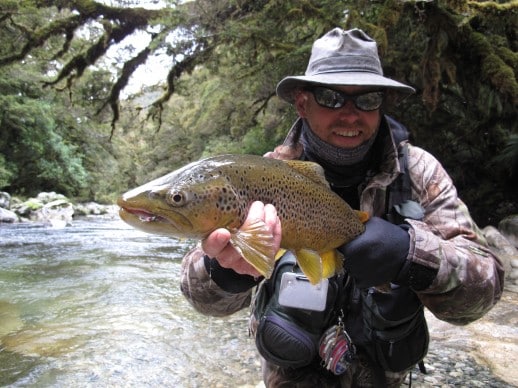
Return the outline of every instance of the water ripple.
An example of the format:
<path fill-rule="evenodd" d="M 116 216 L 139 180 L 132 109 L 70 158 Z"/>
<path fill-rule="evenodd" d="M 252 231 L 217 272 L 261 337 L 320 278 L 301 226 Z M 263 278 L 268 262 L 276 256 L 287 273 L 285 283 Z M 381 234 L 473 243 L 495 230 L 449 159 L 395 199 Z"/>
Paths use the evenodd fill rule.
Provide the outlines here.
<path fill-rule="evenodd" d="M 135 230 L 116 220 L 92 220 L 74 221 L 71 227 L 54 229 L 38 224 L 29 223 L 0 225 L 0 385 L 23 386 L 190 386 L 233 386 L 260 380 L 258 365 L 251 376 L 249 363 L 255 364 L 255 349 L 246 329 L 247 311 L 225 319 L 209 318 L 196 313 L 179 292 L 180 260 L 194 242 L 149 235 Z"/>

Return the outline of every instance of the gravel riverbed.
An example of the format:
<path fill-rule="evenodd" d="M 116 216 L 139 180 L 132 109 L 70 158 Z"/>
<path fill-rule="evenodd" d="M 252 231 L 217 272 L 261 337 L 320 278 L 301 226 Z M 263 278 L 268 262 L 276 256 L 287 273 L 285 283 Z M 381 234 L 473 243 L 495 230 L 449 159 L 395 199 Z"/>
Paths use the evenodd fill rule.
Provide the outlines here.
<path fill-rule="evenodd" d="M 474 387 L 495 388 L 513 387 L 514 385 L 508 383 L 496 376 L 487 366 L 479 364 L 473 357 L 466 353 L 453 348 L 443 347 L 439 344 L 435 344 L 430 347 L 429 352 L 425 360 L 425 365 L 427 370 L 427 374 L 421 373 L 417 367 L 412 376 L 412 387 L 463 387 L 470 388 Z"/>

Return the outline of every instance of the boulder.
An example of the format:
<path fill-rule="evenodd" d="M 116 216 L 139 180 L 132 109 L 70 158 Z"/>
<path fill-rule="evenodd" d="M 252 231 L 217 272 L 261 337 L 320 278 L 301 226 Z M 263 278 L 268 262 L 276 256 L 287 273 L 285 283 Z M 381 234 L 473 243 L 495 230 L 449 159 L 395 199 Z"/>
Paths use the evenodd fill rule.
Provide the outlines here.
<path fill-rule="evenodd" d="M 72 204 L 66 199 L 57 199 L 47 203 L 40 209 L 37 212 L 37 218 L 53 227 L 64 227 L 72 223 L 72 218 L 74 214 L 74 209 Z"/>
<path fill-rule="evenodd" d="M 40 201 L 41 203 L 46 204 L 54 201 L 61 200 L 68 201 L 67 197 L 62 194 L 61 194 L 54 192 L 42 192 L 37 195 L 36 200 Z"/>
<path fill-rule="evenodd" d="M 504 235 L 497 229 L 491 226 L 488 226 L 483 229 L 483 233 L 488 243 L 490 248 L 494 253 L 502 261 L 505 272 L 505 288 L 513 291 L 518 284 L 518 278 L 517 274 L 518 270 L 518 251 Z"/>
<path fill-rule="evenodd" d="M 14 204 L 13 204 L 11 208 L 18 216 L 28 219 L 32 219 L 34 218 L 33 214 L 37 211 L 42 208 L 44 204 L 40 201 L 34 198 L 31 198 L 23 202 Z"/>
<path fill-rule="evenodd" d="M 10 209 L 11 195 L 6 192 L 0 192 L 0 208 L 6 209 Z"/>
<path fill-rule="evenodd" d="M 42 208 L 46 205 L 53 202 L 57 204 L 62 203 L 70 203 L 66 196 L 53 192 L 41 192 L 34 198 L 30 198 L 24 202 L 14 203 L 14 200 L 11 208 L 17 215 L 25 219 L 37 221 L 46 221 L 46 218 L 42 214 Z M 55 202 L 60 201 L 62 202 Z"/>
<path fill-rule="evenodd" d="M 9 210 L 0 207 L 0 222 L 7 223 L 12 223 L 18 221 L 18 216 L 13 212 Z"/>
<path fill-rule="evenodd" d="M 506 217 L 499 222 L 498 228 L 499 230 L 515 248 L 518 248 L 518 214 L 511 215 Z"/>
<path fill-rule="evenodd" d="M 77 215 L 103 215 L 108 213 L 109 209 L 105 206 L 95 202 L 89 202 L 85 203 L 75 204 L 75 210 Z"/>

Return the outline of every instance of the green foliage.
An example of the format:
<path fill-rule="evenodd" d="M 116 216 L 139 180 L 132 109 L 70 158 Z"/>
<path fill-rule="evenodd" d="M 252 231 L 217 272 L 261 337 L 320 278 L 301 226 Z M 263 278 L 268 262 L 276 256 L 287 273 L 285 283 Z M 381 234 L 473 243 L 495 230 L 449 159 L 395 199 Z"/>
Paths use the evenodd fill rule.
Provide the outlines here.
<path fill-rule="evenodd" d="M 8 95 L 0 96 L 0 152 L 14 167 L 10 169 L 11 180 L 8 187 L 16 192 L 22 192 L 29 195 L 33 195 L 40 191 L 48 191 L 52 190 L 68 194 L 76 195 L 85 184 L 86 172 L 83 167 L 81 155 L 77 155 L 77 147 L 71 144 L 67 144 L 58 132 L 54 121 L 51 107 L 47 103 L 37 100 Z"/>
<path fill-rule="evenodd" d="M 461 195 L 480 224 L 495 223 L 510 211 L 518 211 L 517 192 L 508 177 L 516 177 L 516 150 L 516 119 L 518 59 L 516 40 L 518 4 L 514 1 L 383 1 L 279 0 L 263 1 L 195 0 L 154 11 L 125 7 L 126 1 L 109 6 L 89 0 L 68 3 L 58 0 L 46 2 L 4 2 L 0 11 L 0 64 L 10 64 L 0 76 L 0 88 L 3 94 L 0 120 L 10 125 L 1 127 L 0 152 L 0 185 L 21 191 L 52 184 L 88 198 L 110 200 L 126 189 L 163 174 L 200 157 L 222 152 L 262 154 L 281 142 L 295 117 L 294 109 L 275 97 L 275 86 L 284 76 L 304 73 L 313 41 L 334 26 L 363 29 L 377 40 L 385 74 L 415 87 L 416 94 L 396 104 L 387 104 L 387 111 L 410 128 L 416 144 L 436 154 L 454 179 Z M 173 62 L 163 88 L 149 88 L 127 100 L 117 100 L 133 69 L 148 56 L 166 52 Z M 124 46 L 128 61 L 101 62 L 103 52 L 134 30 L 148 31 L 151 39 L 147 53 Z M 119 119 L 112 141 L 108 141 L 113 118 Z M 24 69 L 20 76 L 11 71 L 12 65 Z"/>
<path fill-rule="evenodd" d="M 506 173 L 509 179 L 510 185 L 515 184 L 518 180 L 518 134 L 511 134 L 505 148 L 502 152 L 493 158 L 493 161 L 495 165 Z"/>
<path fill-rule="evenodd" d="M 12 179 L 15 174 L 15 169 L 13 166 L 9 166 L 5 158 L 1 153 L 0 156 L 0 188 L 8 186 L 11 182 Z"/>
<path fill-rule="evenodd" d="M 75 122 L 67 119 L 70 115 L 69 110 L 63 107 L 63 99 L 58 105 L 54 99 L 56 93 L 49 93 L 41 89 L 38 82 L 41 78 L 36 70 L 40 68 L 32 63 L 21 66 L 14 66 L 0 70 L 0 87 L 3 93 L 0 97 L 0 160 L 5 161 L 0 163 L 0 188 L 17 194 L 34 195 L 41 191 L 57 191 L 69 195 L 78 195 L 85 186 L 88 174 L 83 165 L 83 156 L 79 150 L 78 144 L 73 141 L 75 133 L 67 122 Z"/>

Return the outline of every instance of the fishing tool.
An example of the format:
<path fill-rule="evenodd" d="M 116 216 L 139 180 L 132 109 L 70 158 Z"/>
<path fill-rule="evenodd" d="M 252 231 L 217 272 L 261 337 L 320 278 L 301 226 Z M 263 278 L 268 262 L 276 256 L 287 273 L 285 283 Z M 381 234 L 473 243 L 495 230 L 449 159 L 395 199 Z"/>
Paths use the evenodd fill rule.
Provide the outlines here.
<path fill-rule="evenodd" d="M 322 365 L 331 372 L 336 375 L 340 375 L 344 373 L 352 363 L 354 361 L 356 353 L 356 348 L 347 332 L 346 331 L 341 317 L 338 318 L 338 323 L 326 330 L 322 336 L 319 343 L 319 354 L 322 359 Z"/>

